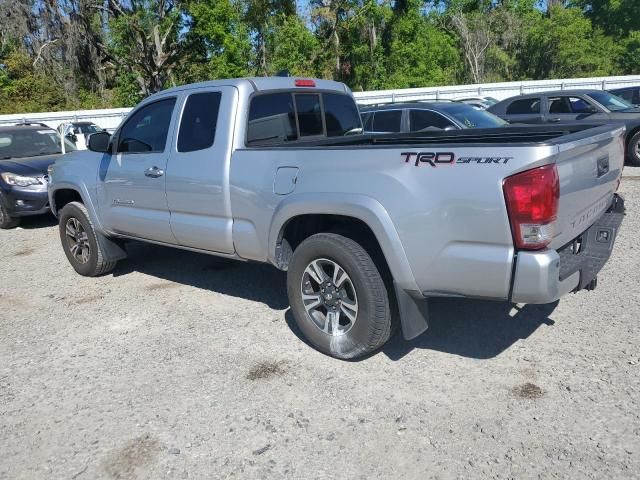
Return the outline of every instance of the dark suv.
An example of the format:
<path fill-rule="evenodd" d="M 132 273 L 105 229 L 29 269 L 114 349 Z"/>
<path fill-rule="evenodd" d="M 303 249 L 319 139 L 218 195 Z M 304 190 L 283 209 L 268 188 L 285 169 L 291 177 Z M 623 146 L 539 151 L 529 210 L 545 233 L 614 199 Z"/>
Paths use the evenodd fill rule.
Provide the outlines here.
<path fill-rule="evenodd" d="M 21 217 L 31 215 L 43 214 L 49 211 L 47 191 L 47 168 L 62 154 L 60 136 L 56 131 L 46 126 L 38 124 L 28 124 L 6 127 L 0 127 L 0 229 L 7 229 L 17 226 Z M 65 151 L 75 150 L 74 146 L 70 141 L 65 141 Z"/>

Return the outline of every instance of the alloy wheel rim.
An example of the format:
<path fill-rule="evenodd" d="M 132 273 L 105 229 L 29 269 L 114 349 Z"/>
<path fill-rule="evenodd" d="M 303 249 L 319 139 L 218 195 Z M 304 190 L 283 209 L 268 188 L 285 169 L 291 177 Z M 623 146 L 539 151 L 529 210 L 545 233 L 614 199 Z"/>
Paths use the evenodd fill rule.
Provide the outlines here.
<path fill-rule="evenodd" d="M 66 240 L 71 254 L 75 260 L 82 264 L 86 264 L 90 258 L 91 249 L 87 232 L 85 230 L 79 220 L 74 217 L 72 217 L 67 220 L 65 227 Z"/>
<path fill-rule="evenodd" d="M 358 313 L 358 301 L 354 284 L 344 268 L 334 261 L 324 258 L 314 260 L 308 264 L 303 273 L 301 283 L 301 291 L 303 303 L 307 316 L 319 330 L 331 336 L 338 336 L 346 334 L 356 322 Z"/>

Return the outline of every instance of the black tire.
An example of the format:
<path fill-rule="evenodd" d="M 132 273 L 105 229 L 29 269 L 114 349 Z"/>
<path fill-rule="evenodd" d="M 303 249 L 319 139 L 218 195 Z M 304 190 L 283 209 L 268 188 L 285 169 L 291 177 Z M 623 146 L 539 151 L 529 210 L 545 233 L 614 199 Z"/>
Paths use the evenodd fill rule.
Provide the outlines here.
<path fill-rule="evenodd" d="M 629 166 L 640 167 L 640 129 L 631 137 L 627 145 L 627 162 Z"/>
<path fill-rule="evenodd" d="M 296 323 L 308 341 L 320 351 L 330 356 L 341 359 L 354 359 L 365 356 L 383 346 L 391 336 L 392 314 L 388 293 L 381 275 L 371 257 L 361 245 L 346 237 L 332 233 L 320 233 L 312 236 L 303 241 L 295 250 L 288 268 L 287 283 L 288 297 Z M 339 265 L 347 274 L 357 297 L 358 311 L 355 320 L 349 330 L 339 335 L 332 335 L 324 331 L 313 321 L 305 308 L 302 292 L 305 270 L 312 261 L 326 259 Z"/>
<path fill-rule="evenodd" d="M 19 225 L 21 219 L 17 218 L 11 217 L 5 207 L 4 208 L 3 198 L 0 197 L 0 229 L 10 229 L 14 228 Z"/>
<path fill-rule="evenodd" d="M 81 203 L 77 202 L 69 202 L 61 211 L 59 215 L 59 231 L 63 249 L 68 260 L 78 274 L 91 277 L 102 275 L 113 270 L 118 262 L 114 261 L 105 261 L 104 253 L 98 242 L 94 228 L 85 206 Z M 88 244 L 89 249 L 86 263 L 79 259 L 72 252 L 72 241 L 67 233 L 67 224 L 71 219 L 76 219 L 79 223 L 86 234 L 86 239 L 85 243 Z"/>

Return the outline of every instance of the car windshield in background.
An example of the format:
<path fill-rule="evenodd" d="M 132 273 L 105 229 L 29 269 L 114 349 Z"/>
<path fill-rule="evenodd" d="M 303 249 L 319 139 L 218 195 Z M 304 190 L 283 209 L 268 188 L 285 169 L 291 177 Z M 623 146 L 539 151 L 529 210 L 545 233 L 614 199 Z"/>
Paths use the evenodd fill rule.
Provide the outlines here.
<path fill-rule="evenodd" d="M 101 132 L 103 129 L 94 124 L 90 124 L 86 125 L 81 125 L 79 126 L 81 134 L 91 134 Z"/>
<path fill-rule="evenodd" d="M 53 130 L 44 129 L 40 130 L 32 129 L 18 129 L 11 131 L 6 131 L 0 132 L 0 160 L 6 159 L 58 154 L 62 153 L 61 149 L 60 138 L 57 132 Z M 75 146 L 71 142 L 65 141 L 66 152 L 75 150 Z"/>
<path fill-rule="evenodd" d="M 589 96 L 611 111 L 619 111 L 631 109 L 636 108 L 634 105 L 621 98 L 617 96 L 604 91 L 600 92 L 589 93 Z"/>
<path fill-rule="evenodd" d="M 507 122 L 489 112 L 475 108 L 470 105 L 458 103 L 452 103 L 450 104 L 443 104 L 439 106 L 440 110 L 453 117 L 467 128 L 493 128 L 507 125 Z"/>

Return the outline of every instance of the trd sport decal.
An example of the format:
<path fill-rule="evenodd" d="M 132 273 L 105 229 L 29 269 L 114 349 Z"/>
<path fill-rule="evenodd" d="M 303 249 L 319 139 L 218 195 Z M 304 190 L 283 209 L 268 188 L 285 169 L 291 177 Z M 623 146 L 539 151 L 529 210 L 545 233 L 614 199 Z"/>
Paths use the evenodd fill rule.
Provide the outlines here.
<path fill-rule="evenodd" d="M 505 164 L 514 157 L 464 157 L 456 158 L 454 152 L 402 152 L 401 155 L 406 163 L 412 163 L 417 167 L 423 165 L 430 165 L 431 167 L 446 166 L 451 166 L 457 164 L 469 164 L 473 163 L 478 164 Z"/>

